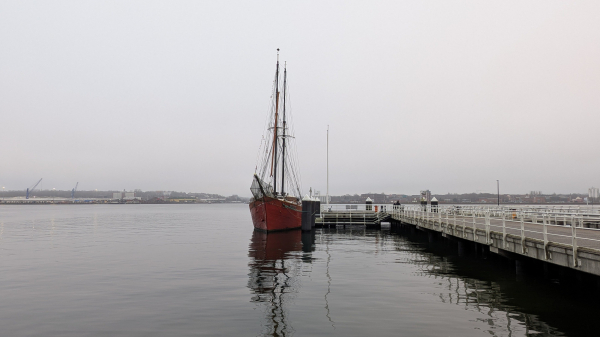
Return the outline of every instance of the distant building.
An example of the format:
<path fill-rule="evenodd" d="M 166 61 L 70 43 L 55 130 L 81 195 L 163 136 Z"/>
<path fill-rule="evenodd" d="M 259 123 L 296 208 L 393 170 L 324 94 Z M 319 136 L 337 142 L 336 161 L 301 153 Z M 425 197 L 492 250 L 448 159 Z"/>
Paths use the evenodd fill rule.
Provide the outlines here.
<path fill-rule="evenodd" d="M 430 190 L 425 190 L 420 192 L 421 194 L 421 200 L 426 200 L 428 202 L 432 201 L 431 200 L 431 194 Z"/>
<path fill-rule="evenodd" d="M 197 199 L 194 197 L 188 197 L 186 198 L 169 198 L 168 201 L 174 203 L 196 203 Z"/>
<path fill-rule="evenodd" d="M 124 200 L 129 201 L 142 199 L 140 197 L 136 197 L 135 194 L 135 192 L 128 192 L 122 191 L 124 192 L 114 192 L 112 198 L 113 199 L 120 200 Z"/>
<path fill-rule="evenodd" d="M 387 199 L 386 194 L 382 193 L 367 193 L 365 194 L 361 194 L 360 196 L 363 203 L 367 198 L 371 198 L 375 204 L 382 203 L 386 203 L 387 201 Z"/>
<path fill-rule="evenodd" d="M 327 204 L 327 196 L 322 196 L 320 193 L 320 191 L 316 191 L 316 189 L 313 194 L 313 197 L 318 199 L 321 203 L 322 204 Z M 331 201 L 331 195 L 329 198 L 329 201 Z"/>
<path fill-rule="evenodd" d="M 597 199 L 598 198 L 600 193 L 599 192 L 599 188 L 592 187 L 588 189 L 588 197 L 593 199 Z"/>

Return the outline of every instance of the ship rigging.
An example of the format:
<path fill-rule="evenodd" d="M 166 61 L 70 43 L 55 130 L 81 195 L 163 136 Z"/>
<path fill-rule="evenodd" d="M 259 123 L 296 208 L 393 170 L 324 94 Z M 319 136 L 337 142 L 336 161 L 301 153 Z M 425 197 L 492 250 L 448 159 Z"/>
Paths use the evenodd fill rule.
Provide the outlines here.
<path fill-rule="evenodd" d="M 273 84 L 273 90 L 270 110 L 268 115 L 267 124 L 263 138 L 267 142 L 262 142 L 255 174 L 264 191 L 274 197 L 283 198 L 287 196 L 292 196 L 301 199 L 300 176 L 297 167 L 298 163 L 293 132 L 292 119 L 289 106 L 289 93 L 286 64 L 284 62 L 283 77 L 283 84 L 280 80 L 279 52 Z"/>
<path fill-rule="evenodd" d="M 254 227 L 259 230 L 270 231 L 300 228 L 301 212 L 301 196 L 300 181 L 293 126 L 289 101 L 289 91 L 286 65 L 284 62 L 283 77 L 283 82 L 280 81 L 279 49 L 278 48 L 275 76 L 273 84 L 270 107 L 261 144 L 257 163 L 251 186 L 253 197 L 250 203 L 250 208 Z"/>

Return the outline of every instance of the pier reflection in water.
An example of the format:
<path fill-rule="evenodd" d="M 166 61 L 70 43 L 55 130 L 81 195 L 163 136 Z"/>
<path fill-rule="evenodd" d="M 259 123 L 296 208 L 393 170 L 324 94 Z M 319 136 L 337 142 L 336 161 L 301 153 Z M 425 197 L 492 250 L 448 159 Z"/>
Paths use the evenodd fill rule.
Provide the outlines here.
<path fill-rule="evenodd" d="M 369 230 L 349 227 L 345 229 L 323 229 L 311 234 L 298 231 L 279 233 L 253 232 L 249 248 L 250 268 L 248 285 L 252 293 L 251 301 L 264 311 L 261 335 L 278 336 L 303 335 L 308 334 L 358 336 L 366 334 L 385 335 L 437 336 L 441 334 L 452 336 L 568 336 L 585 335 L 590 332 L 589 320 L 595 313 L 594 305 L 577 294 L 565 293 L 560 282 L 515 272 L 514 265 L 468 251 L 462 251 L 460 258 L 455 245 L 440 242 L 432 243 L 418 233 Z"/>
<path fill-rule="evenodd" d="M 398 250 L 404 252 L 405 256 L 400 262 L 413 264 L 419 267 L 418 275 L 436 280 L 440 287 L 439 292 L 434 293 L 441 303 L 453 304 L 459 306 L 463 306 L 465 310 L 473 310 L 486 316 L 477 318 L 478 321 L 483 322 L 487 325 L 486 329 L 489 334 L 495 336 L 531 335 L 550 336 L 562 335 L 558 330 L 539 320 L 535 314 L 523 312 L 516 306 L 510 304 L 512 297 L 517 294 L 512 294 L 501 286 L 501 282 L 506 281 L 508 276 L 514 279 L 513 271 L 504 268 L 503 272 L 508 273 L 496 281 L 491 280 L 484 265 L 486 261 L 477 261 L 477 256 L 473 256 L 461 251 L 459 257 L 457 248 L 456 257 L 452 253 L 453 245 L 443 247 L 445 243 L 439 242 L 432 244 L 419 240 L 418 236 L 400 232 L 406 236 L 396 236 L 394 241 Z M 475 264 L 474 273 L 468 273 L 463 264 L 468 261 Z M 431 249 L 435 244 L 442 245 L 442 249 Z M 462 263 L 458 262 L 456 258 L 467 259 Z"/>
<path fill-rule="evenodd" d="M 466 245 L 460 249 L 456 242 L 429 238 L 422 231 L 408 230 L 397 230 L 398 249 L 402 250 L 408 246 L 412 255 L 404 261 L 419 266 L 419 275 L 440 281 L 443 290 L 438 295 L 441 302 L 455 304 L 485 314 L 488 318 L 478 318 L 489 326 L 488 331 L 496 335 L 577 336 L 598 336 L 598 329 L 595 323 L 598 312 L 597 305 L 600 301 L 599 285 L 597 278 L 583 274 L 574 274 L 569 270 L 554 267 L 546 268 L 535 260 L 525 261 L 521 264 L 501 257 L 495 254 L 486 254 L 478 250 L 472 245 Z"/>

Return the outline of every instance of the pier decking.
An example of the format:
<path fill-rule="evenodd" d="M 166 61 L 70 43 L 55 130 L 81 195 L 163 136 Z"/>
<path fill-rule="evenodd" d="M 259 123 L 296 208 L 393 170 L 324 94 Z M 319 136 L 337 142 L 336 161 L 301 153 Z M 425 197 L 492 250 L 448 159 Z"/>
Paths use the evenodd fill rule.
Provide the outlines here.
<path fill-rule="evenodd" d="M 493 253 L 509 257 L 523 256 L 600 276 L 600 213 L 598 209 L 581 208 L 498 206 L 438 206 L 418 206 L 380 205 L 377 210 L 366 210 L 365 205 L 351 206 L 357 209 L 344 209 L 344 205 L 323 205 L 321 209 L 321 224 L 337 225 L 355 224 L 378 225 L 383 221 L 388 221 L 393 226 L 408 226 L 450 239 L 454 239 L 463 242 L 472 242 Z"/>

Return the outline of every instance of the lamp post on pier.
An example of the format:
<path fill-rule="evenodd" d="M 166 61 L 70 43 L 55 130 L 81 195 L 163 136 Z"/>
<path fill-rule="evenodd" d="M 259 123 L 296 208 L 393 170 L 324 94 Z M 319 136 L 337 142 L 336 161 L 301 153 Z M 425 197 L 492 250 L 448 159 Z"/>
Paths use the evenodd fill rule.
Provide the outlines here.
<path fill-rule="evenodd" d="M 499 185 L 499 180 L 497 180 L 497 203 L 498 207 L 500 203 Z"/>

